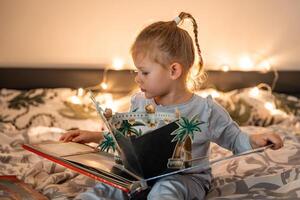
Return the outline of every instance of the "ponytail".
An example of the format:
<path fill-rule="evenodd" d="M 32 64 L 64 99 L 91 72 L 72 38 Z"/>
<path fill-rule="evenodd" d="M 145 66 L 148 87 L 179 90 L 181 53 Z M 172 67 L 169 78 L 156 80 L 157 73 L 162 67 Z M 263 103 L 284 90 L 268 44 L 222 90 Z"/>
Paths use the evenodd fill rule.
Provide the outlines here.
<path fill-rule="evenodd" d="M 195 19 L 191 14 L 183 12 L 181 12 L 178 17 L 177 16 L 174 20 L 177 25 L 178 25 L 185 19 L 191 19 L 191 20 L 193 24 L 193 28 L 195 44 L 196 46 L 199 60 L 196 66 L 194 67 L 197 67 L 197 71 L 194 74 L 190 68 L 190 73 L 188 77 L 188 79 L 192 81 L 193 83 L 193 90 L 198 89 L 200 88 L 202 83 L 204 82 L 206 78 L 206 74 L 204 72 L 203 65 L 204 65 L 200 47 L 198 39 L 198 27 L 197 23 Z"/>

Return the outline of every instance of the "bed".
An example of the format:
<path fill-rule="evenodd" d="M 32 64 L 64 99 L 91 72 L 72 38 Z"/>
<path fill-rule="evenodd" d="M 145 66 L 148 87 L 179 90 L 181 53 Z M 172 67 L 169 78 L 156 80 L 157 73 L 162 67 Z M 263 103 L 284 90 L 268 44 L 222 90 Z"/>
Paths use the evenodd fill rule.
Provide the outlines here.
<path fill-rule="evenodd" d="M 120 112 L 128 110 L 131 95 L 135 90 L 133 79 L 134 74 L 129 71 L 116 71 L 104 72 L 100 70 L 90 69 L 81 70 L 37 69 L 26 68 L 19 69 L 1 68 L 0 74 L 0 175 L 14 175 L 50 199 L 71 199 L 79 193 L 96 184 L 94 180 L 39 157 L 20 148 L 23 143 L 31 143 L 57 139 L 66 130 L 77 128 L 89 130 L 99 130 L 101 123 L 95 112 L 92 108 L 85 90 L 78 89 L 79 87 L 93 89 L 98 95 L 98 100 L 103 104 Z M 277 87 L 272 92 L 268 86 L 272 80 L 272 74 L 267 74 L 239 72 L 209 72 L 206 88 L 196 93 L 203 96 L 212 95 L 216 101 L 225 107 L 236 122 L 241 125 L 242 129 L 250 134 L 260 131 L 274 131 L 284 138 L 284 147 L 276 151 L 269 149 L 263 152 L 243 156 L 218 162 L 211 167 L 214 177 L 213 186 L 206 199 L 295 199 L 300 197 L 300 117 L 300 101 L 298 97 L 300 90 L 296 83 L 300 72 L 281 72 Z M 212 160 L 230 156 L 230 152 L 212 143 L 210 158 Z M 104 90 L 96 86 L 102 78 L 106 72 L 109 87 Z M 72 97 L 79 98 L 80 104 L 76 103 Z M 14 81 L 9 80 L 13 75 Z M 258 84 L 262 82 L 267 84 Z"/>

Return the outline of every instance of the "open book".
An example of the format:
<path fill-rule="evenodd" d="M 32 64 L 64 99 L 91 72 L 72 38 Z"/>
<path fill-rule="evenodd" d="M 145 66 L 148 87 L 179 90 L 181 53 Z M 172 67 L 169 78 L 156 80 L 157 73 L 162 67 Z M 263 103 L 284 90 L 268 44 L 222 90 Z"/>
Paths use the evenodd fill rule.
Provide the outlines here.
<path fill-rule="evenodd" d="M 116 163 L 113 155 L 98 150 L 93 147 L 83 144 L 76 143 L 72 142 L 67 142 L 67 143 L 55 141 L 46 142 L 37 144 L 24 144 L 23 148 L 36 154 L 59 164 L 77 172 L 85 175 L 102 182 L 122 190 L 125 192 L 133 192 L 137 190 L 141 190 L 144 186 L 141 178 L 132 173 L 126 169 L 121 165 Z"/>
<path fill-rule="evenodd" d="M 191 167 L 190 163 L 191 157 L 184 156 L 187 160 L 182 159 L 182 153 L 185 140 L 189 141 L 187 137 L 181 132 L 175 133 L 180 126 L 180 120 L 175 113 L 165 113 L 141 111 L 139 112 L 135 111 L 124 113 L 116 113 L 109 117 L 105 116 L 104 111 L 93 96 L 91 98 L 101 119 L 106 125 L 109 131 L 108 135 L 104 135 L 104 139 L 97 149 L 84 144 L 72 143 L 52 142 L 36 144 L 24 144 L 23 147 L 30 151 L 78 172 L 105 183 L 120 189 L 130 194 L 147 189 L 149 185 L 153 184 L 153 180 L 175 173 L 178 173 L 185 169 Z M 191 146 L 184 149 L 185 152 L 190 154 Z M 112 149 L 117 150 L 112 154 L 107 152 Z M 116 154 L 119 158 L 117 163 L 115 157 Z M 197 126 L 199 121 L 195 121 Z M 181 138 L 182 134 L 185 138 Z"/>
<path fill-rule="evenodd" d="M 151 134 L 145 134 L 138 137 L 132 136 L 128 138 L 121 135 L 119 135 L 116 139 L 120 148 L 121 163 L 116 162 L 116 158 L 113 154 L 104 152 L 99 149 L 83 144 L 71 142 L 66 143 L 57 141 L 52 141 L 36 144 L 24 144 L 23 148 L 59 164 L 107 184 L 122 190 L 128 193 L 134 193 L 145 189 L 148 187 L 147 178 L 153 178 L 174 171 L 167 168 L 168 158 L 172 157 L 173 151 L 177 143 L 171 142 L 174 136 L 170 135 L 173 130 L 177 129 L 178 125 L 174 122 L 152 131 Z"/>
<path fill-rule="evenodd" d="M 152 180 L 168 174 L 175 169 L 167 169 L 168 158 L 172 157 L 173 151 L 177 143 L 171 142 L 173 137 L 170 133 L 178 127 L 176 123 L 173 122 L 166 125 L 151 132 L 151 134 L 145 134 L 139 137 L 130 136 L 130 138 L 126 138 L 120 135 L 116 138 L 121 150 L 120 154 L 122 163 L 118 163 L 116 158 L 113 154 L 104 152 L 99 149 L 83 144 L 71 142 L 66 142 L 52 141 L 36 144 L 24 144 L 23 148 L 68 168 L 75 171 L 122 190 L 125 192 L 132 194 L 147 189 L 149 185 L 147 179 Z"/>

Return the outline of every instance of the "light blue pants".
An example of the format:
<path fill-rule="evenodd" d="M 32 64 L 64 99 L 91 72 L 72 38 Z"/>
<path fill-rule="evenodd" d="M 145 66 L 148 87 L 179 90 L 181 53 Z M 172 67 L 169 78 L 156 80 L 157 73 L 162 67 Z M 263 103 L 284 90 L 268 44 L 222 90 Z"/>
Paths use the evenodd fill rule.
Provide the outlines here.
<path fill-rule="evenodd" d="M 200 200 L 205 198 L 206 192 L 207 184 L 206 186 L 205 181 L 199 180 L 199 178 L 192 175 L 182 175 L 176 174 L 178 175 L 169 176 L 158 181 L 154 184 L 147 197 L 148 200 Z M 95 187 L 90 189 L 85 192 L 78 195 L 75 199 L 78 200 L 100 200 L 98 199 L 105 200 L 127 200 L 128 196 L 120 190 L 104 184 L 99 183 L 95 185 Z"/>

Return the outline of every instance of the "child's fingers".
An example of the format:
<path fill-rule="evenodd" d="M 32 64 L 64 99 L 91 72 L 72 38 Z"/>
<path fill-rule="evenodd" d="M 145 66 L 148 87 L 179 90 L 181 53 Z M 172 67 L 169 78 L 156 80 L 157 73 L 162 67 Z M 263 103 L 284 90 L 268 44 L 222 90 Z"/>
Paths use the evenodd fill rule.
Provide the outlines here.
<path fill-rule="evenodd" d="M 59 141 L 63 141 L 65 137 L 63 134 L 59 139 Z"/>
<path fill-rule="evenodd" d="M 77 137 L 72 138 L 72 142 L 78 142 L 76 143 L 84 142 L 84 139 L 82 135 L 78 135 Z"/>
<path fill-rule="evenodd" d="M 74 141 L 72 140 L 80 135 L 80 131 L 79 130 L 77 131 L 72 133 L 64 140 L 65 142 L 70 141 Z"/>
<path fill-rule="evenodd" d="M 66 132 L 60 139 L 60 141 L 66 142 L 70 141 L 75 137 L 76 137 L 80 134 L 80 130 L 71 130 L 73 131 Z"/>
<path fill-rule="evenodd" d="M 281 148 L 283 146 L 283 142 L 279 135 L 275 134 L 268 134 L 268 141 L 272 143 L 273 145 L 272 149 L 276 150 L 277 149 Z"/>

